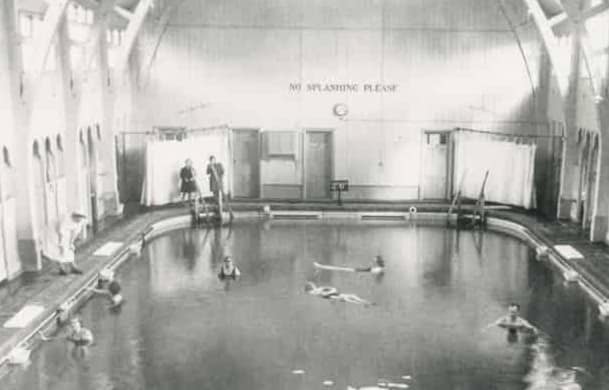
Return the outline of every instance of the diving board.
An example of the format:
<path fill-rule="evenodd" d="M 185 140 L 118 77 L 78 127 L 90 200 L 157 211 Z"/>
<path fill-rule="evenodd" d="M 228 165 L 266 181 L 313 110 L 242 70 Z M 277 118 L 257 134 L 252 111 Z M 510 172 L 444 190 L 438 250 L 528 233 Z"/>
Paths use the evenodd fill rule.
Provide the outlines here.
<path fill-rule="evenodd" d="M 583 259 L 584 257 L 580 252 L 570 245 L 555 245 L 554 248 L 561 256 L 567 259 Z"/>
<path fill-rule="evenodd" d="M 117 250 L 123 246 L 123 242 L 119 242 L 111 241 L 105 244 L 96 250 L 93 254 L 95 256 L 100 256 L 107 257 L 113 255 Z"/>
<path fill-rule="evenodd" d="M 44 307 L 39 305 L 26 305 L 18 312 L 12 317 L 4 323 L 3 328 L 24 328 L 30 324 L 37 317 L 44 312 Z"/>

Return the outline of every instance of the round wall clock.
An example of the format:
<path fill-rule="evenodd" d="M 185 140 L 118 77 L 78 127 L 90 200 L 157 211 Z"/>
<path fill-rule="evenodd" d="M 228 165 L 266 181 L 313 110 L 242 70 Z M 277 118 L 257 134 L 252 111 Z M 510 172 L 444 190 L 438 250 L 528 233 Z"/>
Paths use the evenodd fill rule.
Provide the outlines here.
<path fill-rule="evenodd" d="M 341 103 L 339 103 L 334 105 L 333 110 L 334 115 L 341 118 L 347 115 L 348 113 L 348 108 L 345 104 Z"/>

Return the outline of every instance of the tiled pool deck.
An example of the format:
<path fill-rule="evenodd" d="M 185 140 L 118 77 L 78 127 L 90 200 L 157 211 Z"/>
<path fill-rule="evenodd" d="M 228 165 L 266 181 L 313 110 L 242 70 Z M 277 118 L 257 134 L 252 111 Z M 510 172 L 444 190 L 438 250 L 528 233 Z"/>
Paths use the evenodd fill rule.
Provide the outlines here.
<path fill-rule="evenodd" d="M 187 209 L 180 207 L 173 207 L 134 213 L 114 223 L 77 249 L 77 264 L 85 271 L 83 275 L 60 276 L 56 268 L 51 264 L 45 264 L 44 269 L 35 275 L 25 274 L 0 288 L 0 324 L 3 324 L 26 305 L 39 305 L 45 308 L 44 314 L 40 315 L 25 328 L 0 328 L 0 360 L 6 356 L 40 325 L 41 321 L 54 313 L 60 304 L 65 301 L 79 290 L 112 260 L 113 256 L 95 255 L 95 252 L 110 242 L 123 243 L 117 253 L 139 238 L 153 224 L 169 218 L 187 214 Z M 581 229 L 576 224 L 545 221 L 541 218 L 517 211 L 505 210 L 489 211 L 490 216 L 516 223 L 526 228 L 539 241 L 550 247 L 561 244 L 568 244 L 584 255 L 584 259 L 576 260 L 562 259 L 580 273 L 585 280 L 606 297 L 609 297 L 609 249 L 606 245 L 588 242 Z M 330 203 L 309 203 L 270 202 L 272 210 L 348 211 L 353 212 L 370 211 L 393 212 L 407 212 L 412 205 L 416 206 L 419 211 L 446 212 L 448 205 L 439 203 L 348 203 L 340 207 Z M 261 211 L 263 202 L 237 202 L 232 205 L 235 212 L 249 212 L 252 216 Z"/>

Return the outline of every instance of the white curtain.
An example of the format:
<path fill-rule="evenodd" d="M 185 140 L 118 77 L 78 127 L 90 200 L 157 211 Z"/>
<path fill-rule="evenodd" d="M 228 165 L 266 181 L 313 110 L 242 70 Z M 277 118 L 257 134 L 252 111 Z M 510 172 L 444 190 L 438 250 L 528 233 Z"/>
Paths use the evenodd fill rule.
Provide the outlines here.
<path fill-rule="evenodd" d="M 529 209 L 535 207 L 534 190 L 534 172 L 536 145 L 520 144 L 513 142 L 494 140 L 488 137 L 459 133 L 456 138 L 455 149 L 455 165 L 454 174 L 455 192 L 461 183 L 462 196 L 469 198 L 478 198 L 486 171 L 490 171 L 485 189 L 485 200 L 522 207 Z"/>
<path fill-rule="evenodd" d="M 207 134 L 202 134 L 195 137 L 190 137 L 182 141 L 149 141 L 146 146 L 145 162 L 146 170 L 142 191 L 141 203 L 148 206 L 153 206 L 169 204 L 180 200 L 180 184 L 179 173 L 187 158 L 191 158 L 196 174 L 197 185 L 203 196 L 212 196 L 209 187 L 209 181 L 206 172 L 207 163 L 210 155 L 214 155 L 217 161 L 223 164 L 225 171 L 224 179 L 226 188 L 226 181 L 230 176 L 229 168 L 228 131 L 214 131 Z"/>

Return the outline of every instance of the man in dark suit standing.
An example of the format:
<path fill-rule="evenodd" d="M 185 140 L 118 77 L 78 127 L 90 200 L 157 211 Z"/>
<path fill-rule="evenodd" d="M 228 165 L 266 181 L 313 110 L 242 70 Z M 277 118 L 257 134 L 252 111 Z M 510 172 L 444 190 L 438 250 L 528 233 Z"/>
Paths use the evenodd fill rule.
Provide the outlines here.
<path fill-rule="evenodd" d="M 206 172 L 209 177 L 209 181 L 210 191 L 213 193 L 215 202 L 218 204 L 220 203 L 220 197 L 223 193 L 223 181 L 224 169 L 221 163 L 216 162 L 215 158 L 212 154 L 209 159 Z"/>

